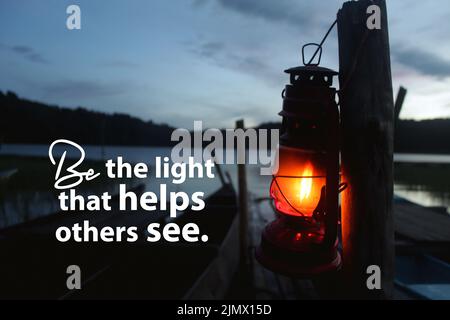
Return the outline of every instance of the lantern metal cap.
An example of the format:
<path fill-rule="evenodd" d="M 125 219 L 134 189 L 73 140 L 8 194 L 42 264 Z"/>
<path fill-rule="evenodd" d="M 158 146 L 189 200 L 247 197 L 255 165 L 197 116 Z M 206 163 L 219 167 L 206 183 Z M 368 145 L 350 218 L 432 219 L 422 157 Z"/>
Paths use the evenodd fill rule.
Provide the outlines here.
<path fill-rule="evenodd" d="M 305 66 L 300 66 L 294 67 L 284 70 L 284 72 L 290 74 L 295 75 L 299 75 L 307 73 L 323 75 L 324 76 L 334 76 L 339 74 L 335 71 L 331 69 L 314 65 L 307 65 Z"/>
<path fill-rule="evenodd" d="M 301 84 L 301 85 L 326 86 L 331 86 L 333 81 L 333 76 L 338 75 L 338 72 L 328 68 L 320 67 L 317 65 L 304 65 L 306 66 L 301 66 L 290 68 L 283 72 L 290 74 L 290 81 L 292 85 L 296 85 Z"/>

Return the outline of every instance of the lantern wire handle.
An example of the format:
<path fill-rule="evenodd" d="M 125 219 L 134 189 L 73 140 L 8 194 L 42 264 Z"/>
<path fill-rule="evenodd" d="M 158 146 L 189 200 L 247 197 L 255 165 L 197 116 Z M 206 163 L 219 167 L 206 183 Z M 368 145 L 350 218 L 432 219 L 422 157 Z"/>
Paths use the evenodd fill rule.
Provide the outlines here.
<path fill-rule="evenodd" d="M 316 65 L 316 66 L 320 63 L 320 59 L 322 52 L 322 47 L 328 36 L 337 23 L 337 18 L 330 26 L 326 33 L 319 44 L 315 43 L 311 43 L 305 44 L 302 48 L 302 60 L 304 65 L 307 66 Z M 366 41 L 369 33 L 369 29 L 366 29 L 364 34 L 357 48 L 356 52 L 355 57 L 351 66 L 349 70 L 348 76 L 343 81 L 342 87 L 337 91 L 338 94 L 342 93 L 346 88 L 349 82 L 352 77 L 360 58 L 361 52 Z M 304 48 L 309 45 L 316 45 L 317 47 L 313 55 L 309 61 L 305 65 Z M 320 53 L 319 59 L 317 64 L 313 64 L 314 58 Z M 372 3 L 373 3 L 373 0 L 368 0 Z"/>
<path fill-rule="evenodd" d="M 332 30 L 337 23 L 337 20 L 335 20 L 331 25 L 319 44 L 314 43 L 310 43 L 306 44 L 302 47 L 302 56 L 303 64 L 307 66 L 310 65 L 317 65 L 320 63 L 320 59 L 322 51 L 322 47 L 325 41 Z M 304 55 L 304 48 L 309 45 L 315 45 L 313 44 L 317 45 L 317 49 L 316 50 L 311 58 L 308 63 L 305 64 Z M 312 64 L 313 61 L 316 56 L 320 51 L 319 60 L 317 64 Z"/>

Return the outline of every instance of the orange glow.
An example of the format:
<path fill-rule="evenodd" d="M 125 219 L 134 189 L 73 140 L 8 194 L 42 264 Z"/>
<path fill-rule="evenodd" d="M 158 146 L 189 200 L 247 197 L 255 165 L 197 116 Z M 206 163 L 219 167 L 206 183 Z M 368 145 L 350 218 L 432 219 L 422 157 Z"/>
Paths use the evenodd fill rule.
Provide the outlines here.
<path fill-rule="evenodd" d="M 281 213 L 294 216 L 300 216 L 311 217 L 319 204 L 326 181 L 326 171 L 324 163 L 324 159 L 320 154 L 302 151 L 298 149 L 281 146 L 278 153 L 279 161 L 279 167 L 276 173 L 274 173 L 274 179 L 271 186 L 270 191 L 271 196 L 274 200 L 275 207 Z"/>

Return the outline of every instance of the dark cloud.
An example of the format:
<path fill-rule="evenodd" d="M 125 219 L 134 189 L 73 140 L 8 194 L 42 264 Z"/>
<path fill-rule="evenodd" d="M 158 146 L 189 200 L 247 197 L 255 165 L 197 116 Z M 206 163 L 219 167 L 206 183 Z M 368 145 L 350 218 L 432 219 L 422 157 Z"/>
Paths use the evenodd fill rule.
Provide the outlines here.
<path fill-rule="evenodd" d="M 15 45 L 17 46 L 13 46 L 9 47 L 10 50 L 16 54 L 32 62 L 37 63 L 47 64 L 48 62 L 42 55 L 35 51 L 32 47 L 21 45 Z"/>
<path fill-rule="evenodd" d="M 65 80 L 54 83 L 47 84 L 41 88 L 45 96 L 52 99 L 56 98 L 73 99 L 75 102 L 79 99 L 89 99 L 110 96 L 120 94 L 126 91 L 127 87 L 121 84 L 116 84 L 102 83 L 86 80 Z"/>
<path fill-rule="evenodd" d="M 29 54 L 33 52 L 33 49 L 31 47 L 25 46 L 14 46 L 10 49 L 13 51 L 19 54 L 25 54 L 23 55 Z"/>
<path fill-rule="evenodd" d="M 287 0 L 217 0 L 223 7 L 245 15 L 256 17 L 275 22 L 283 22 L 297 26 L 303 27 L 306 26 L 311 26 L 315 21 L 316 16 L 312 13 L 316 12 L 311 10 L 311 4 L 301 3 L 300 6 L 299 1 Z"/>
<path fill-rule="evenodd" d="M 39 54 L 35 53 L 33 53 L 26 56 L 26 57 L 29 61 L 37 63 L 47 64 L 49 62 Z"/>
<path fill-rule="evenodd" d="M 394 47 L 392 50 L 392 56 L 397 62 L 414 69 L 423 74 L 437 77 L 441 78 L 450 77 L 450 61 L 446 60 L 435 54 L 424 50 L 419 48 Z"/>

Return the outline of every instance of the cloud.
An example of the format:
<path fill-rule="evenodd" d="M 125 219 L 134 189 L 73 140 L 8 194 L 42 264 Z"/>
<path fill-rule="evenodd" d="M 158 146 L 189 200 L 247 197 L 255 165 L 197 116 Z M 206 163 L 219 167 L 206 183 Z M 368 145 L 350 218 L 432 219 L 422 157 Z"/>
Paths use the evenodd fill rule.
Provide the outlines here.
<path fill-rule="evenodd" d="M 190 51 L 201 58 L 209 61 L 218 66 L 254 76 L 259 79 L 263 79 L 268 85 L 279 84 L 280 72 L 273 69 L 266 61 L 263 57 L 252 52 L 246 52 L 244 48 L 238 51 L 232 50 L 225 45 L 225 43 L 216 41 L 209 42 L 205 42 L 197 44 L 189 44 L 191 47 Z M 239 52 L 239 54 L 233 53 L 235 52 Z"/>
<path fill-rule="evenodd" d="M 208 0 L 193 0 L 193 2 L 192 2 L 195 8 L 196 7 L 200 7 L 204 5 L 205 5 Z"/>
<path fill-rule="evenodd" d="M 446 60 L 435 54 L 418 48 L 394 47 L 392 51 L 392 55 L 397 62 L 409 67 L 425 75 L 434 76 L 440 78 L 450 77 L 450 61 Z"/>
<path fill-rule="evenodd" d="M 129 61 L 121 60 L 110 60 L 112 61 L 108 61 L 100 63 L 101 68 L 102 67 L 113 68 L 119 68 L 130 69 L 137 68 L 138 66 L 138 64 Z"/>
<path fill-rule="evenodd" d="M 217 57 L 220 53 L 220 52 L 225 50 L 225 44 L 220 42 L 214 41 L 210 42 L 205 42 L 201 44 L 195 49 L 194 48 L 194 52 L 200 56 L 207 58 L 213 58 Z"/>
<path fill-rule="evenodd" d="M 261 78 L 267 81 L 271 84 L 280 82 L 276 80 L 278 80 L 280 72 L 276 72 L 260 57 L 248 55 L 246 56 L 242 56 L 230 53 L 226 55 L 225 61 L 226 65 L 233 69 L 256 76 L 257 78 Z"/>
<path fill-rule="evenodd" d="M 274 22 L 284 22 L 296 26 L 302 27 L 307 26 L 311 27 L 314 23 L 316 19 L 316 15 L 312 14 L 318 10 L 311 10 L 311 4 L 302 3 L 300 6 L 298 1 L 288 0 L 276 0 L 278 1 L 270 0 L 217 0 L 222 7 L 249 16 L 255 17 Z"/>
<path fill-rule="evenodd" d="M 32 62 L 37 63 L 47 64 L 48 62 L 43 56 L 35 51 L 32 47 L 21 45 L 15 45 L 17 46 L 13 46 L 9 47 L 10 50 L 16 54 Z"/>
<path fill-rule="evenodd" d="M 101 83 L 96 81 L 82 80 L 64 80 L 48 84 L 42 87 L 43 92 L 47 98 L 55 98 L 72 99 L 76 101 L 80 99 L 90 99 L 102 97 L 106 97 L 123 93 L 127 90 L 127 86 L 117 83 Z"/>

